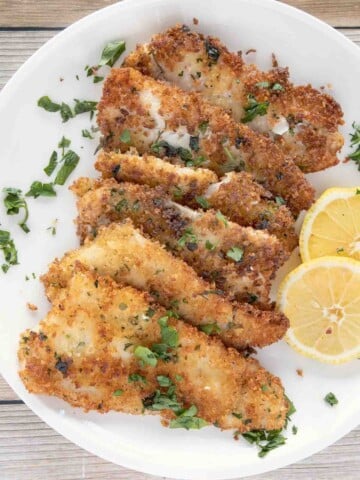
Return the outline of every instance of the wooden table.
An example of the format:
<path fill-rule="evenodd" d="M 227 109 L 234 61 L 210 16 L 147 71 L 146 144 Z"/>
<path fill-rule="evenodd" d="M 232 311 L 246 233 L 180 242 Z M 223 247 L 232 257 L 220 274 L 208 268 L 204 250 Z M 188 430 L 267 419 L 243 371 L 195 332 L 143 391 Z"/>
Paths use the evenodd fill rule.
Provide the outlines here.
<path fill-rule="evenodd" d="M 69 442 L 50 428 L 28 409 L 0 377 L 0 480 L 111 480 L 116 479 L 149 480 L 155 477 L 127 470 L 95 457 Z M 24 61 L 59 30 L 91 12 L 114 2 L 110 0 L 0 0 L 0 89 Z M 332 446 L 306 460 L 272 473 L 251 477 L 254 480 L 338 480 L 358 479 L 360 475 L 360 426 Z M 329 23 L 338 29 L 360 46 L 360 0 L 290 0 L 285 2 L 307 11 Z"/>

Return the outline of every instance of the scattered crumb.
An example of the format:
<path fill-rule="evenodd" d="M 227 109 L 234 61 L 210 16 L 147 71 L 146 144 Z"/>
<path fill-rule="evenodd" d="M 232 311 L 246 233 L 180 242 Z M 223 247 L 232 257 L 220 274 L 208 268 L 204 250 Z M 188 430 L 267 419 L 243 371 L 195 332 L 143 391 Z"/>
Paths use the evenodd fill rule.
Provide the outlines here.
<path fill-rule="evenodd" d="M 247 50 L 245 53 L 247 55 L 251 53 L 256 53 L 257 51 L 257 50 L 252 48 L 252 49 Z"/>
<path fill-rule="evenodd" d="M 330 327 L 324 332 L 327 334 L 331 334 L 332 332 L 332 328 Z"/>
<path fill-rule="evenodd" d="M 26 305 L 29 310 L 34 311 L 38 310 L 38 307 L 36 305 L 29 302 L 28 301 Z"/>
<path fill-rule="evenodd" d="M 242 58 L 242 54 L 243 54 L 242 50 L 238 50 L 237 53 L 237 55 L 241 58 Z"/>
<path fill-rule="evenodd" d="M 278 61 L 275 54 L 273 52 L 272 55 L 272 66 L 273 68 L 277 68 L 279 64 L 278 65 Z"/>
<path fill-rule="evenodd" d="M 330 89 L 334 89 L 333 88 L 332 84 L 328 83 L 327 85 L 326 83 L 326 88 L 332 90 Z"/>
<path fill-rule="evenodd" d="M 199 20 L 195 17 L 193 19 L 193 23 L 194 25 L 198 25 L 199 24 Z"/>
<path fill-rule="evenodd" d="M 303 377 L 303 370 L 301 369 L 296 369 L 296 372 L 298 376 Z"/>
<path fill-rule="evenodd" d="M 61 77 L 59 78 L 60 82 L 63 82 L 65 80 L 63 79 L 65 78 Z"/>

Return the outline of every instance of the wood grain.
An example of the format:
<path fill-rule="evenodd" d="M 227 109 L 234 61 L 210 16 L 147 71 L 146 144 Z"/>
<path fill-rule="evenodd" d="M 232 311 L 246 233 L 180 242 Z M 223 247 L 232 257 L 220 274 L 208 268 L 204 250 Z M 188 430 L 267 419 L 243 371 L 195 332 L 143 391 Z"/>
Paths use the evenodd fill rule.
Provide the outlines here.
<path fill-rule="evenodd" d="M 103 7 L 116 3 L 112 0 L 0 0 L 0 27 L 63 27 L 68 25 L 88 14 Z M 283 2 L 304 10 L 334 26 L 345 27 L 360 27 L 360 4 L 359 0 L 285 0 Z"/>

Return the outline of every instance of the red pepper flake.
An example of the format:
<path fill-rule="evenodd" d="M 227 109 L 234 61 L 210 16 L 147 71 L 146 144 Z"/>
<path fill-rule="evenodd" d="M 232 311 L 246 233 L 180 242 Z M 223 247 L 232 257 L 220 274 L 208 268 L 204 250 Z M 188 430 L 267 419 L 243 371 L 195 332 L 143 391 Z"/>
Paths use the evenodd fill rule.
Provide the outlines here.
<path fill-rule="evenodd" d="M 332 332 L 332 328 L 330 327 L 324 332 L 327 334 L 331 334 Z"/>

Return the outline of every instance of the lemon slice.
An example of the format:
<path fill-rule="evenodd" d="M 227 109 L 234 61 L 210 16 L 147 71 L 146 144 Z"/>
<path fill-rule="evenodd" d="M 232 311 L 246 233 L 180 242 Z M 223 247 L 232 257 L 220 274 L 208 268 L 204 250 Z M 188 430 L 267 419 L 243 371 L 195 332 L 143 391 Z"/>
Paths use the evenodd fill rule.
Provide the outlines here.
<path fill-rule="evenodd" d="M 301 231 L 300 238 L 300 253 L 303 261 L 306 261 L 323 256 L 334 255 L 345 256 L 360 260 L 360 187 L 353 187 L 349 188 L 333 188 L 326 190 L 306 214 Z"/>
<path fill-rule="evenodd" d="M 279 288 L 277 301 L 278 307 L 288 318 L 290 322 L 290 327 L 286 335 L 287 342 L 300 353 L 323 362 L 335 364 L 345 362 L 360 356 L 360 262 L 349 258 L 329 257 L 322 257 L 317 259 L 304 263 L 288 274 Z"/>

